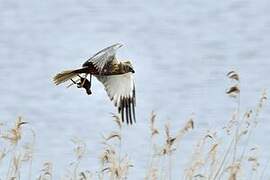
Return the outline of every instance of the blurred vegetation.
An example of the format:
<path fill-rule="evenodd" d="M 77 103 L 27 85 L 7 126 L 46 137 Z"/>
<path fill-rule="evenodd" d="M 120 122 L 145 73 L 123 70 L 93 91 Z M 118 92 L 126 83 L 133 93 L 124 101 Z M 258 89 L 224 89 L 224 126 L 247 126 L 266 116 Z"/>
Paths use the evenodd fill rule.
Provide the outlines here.
<path fill-rule="evenodd" d="M 217 132 L 208 131 L 198 139 L 195 147 L 190 147 L 191 157 L 187 165 L 183 170 L 181 178 L 172 178 L 172 170 L 178 168 L 173 166 L 173 162 L 178 160 L 175 155 L 179 148 L 179 144 L 186 134 L 190 131 L 194 129 L 194 118 L 189 118 L 186 122 L 184 127 L 180 128 L 176 134 L 171 134 L 171 128 L 169 123 L 165 124 L 164 129 L 165 133 L 161 133 L 161 129 L 157 128 L 155 124 L 157 115 L 153 112 L 151 113 L 150 120 L 149 136 L 151 137 L 150 146 L 149 160 L 145 174 L 145 180 L 172 179 L 184 179 L 188 180 L 199 179 L 206 179 L 210 180 L 223 179 L 235 180 L 238 179 L 265 179 L 265 173 L 268 167 L 260 164 L 258 154 L 258 148 L 252 146 L 250 141 L 256 127 L 259 122 L 259 115 L 267 99 L 266 93 L 264 90 L 258 102 L 254 108 L 241 113 L 241 99 L 240 78 L 236 71 L 231 71 L 227 75 L 231 82 L 231 85 L 226 93 L 237 101 L 237 105 L 230 119 L 220 130 L 227 135 L 220 137 Z M 26 128 L 29 124 L 24 121 L 22 117 L 18 117 L 13 127 L 9 127 L 5 124 L 1 124 L 0 129 L 0 168 L 5 166 L 6 171 L 1 179 L 21 179 L 22 175 L 27 176 L 27 179 L 49 180 L 54 179 L 53 174 L 53 162 L 44 162 L 39 174 L 36 175 L 32 174 L 32 163 L 34 155 L 35 139 L 35 133 L 32 129 Z M 87 150 L 85 143 L 81 140 L 73 138 L 75 159 L 69 164 L 66 172 L 62 179 L 69 180 L 112 179 L 113 180 L 128 179 L 130 171 L 134 168 L 127 154 L 121 153 L 122 136 L 122 125 L 121 121 L 117 115 L 113 115 L 113 119 L 116 125 L 115 131 L 109 133 L 102 138 L 103 149 L 100 153 L 100 167 L 98 172 L 94 172 L 80 168 L 81 161 L 85 156 Z M 22 143 L 23 135 L 23 131 L 28 131 L 28 141 L 31 136 L 31 140 L 26 143 Z M 157 143 L 162 139 L 164 143 Z M 2 162 L 9 162 L 8 164 Z"/>

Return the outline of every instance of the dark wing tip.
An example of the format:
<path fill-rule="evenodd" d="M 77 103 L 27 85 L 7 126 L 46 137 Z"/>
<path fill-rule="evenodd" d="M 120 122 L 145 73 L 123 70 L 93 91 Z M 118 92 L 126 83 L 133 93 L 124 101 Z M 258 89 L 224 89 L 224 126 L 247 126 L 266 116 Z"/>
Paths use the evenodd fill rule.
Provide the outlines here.
<path fill-rule="evenodd" d="M 122 123 L 126 122 L 129 126 L 129 124 L 131 125 L 135 123 L 136 123 L 135 112 L 135 103 L 134 99 L 130 97 L 126 98 L 127 97 L 122 97 L 120 100 L 120 102 L 118 108 L 118 113 L 121 114 Z"/>

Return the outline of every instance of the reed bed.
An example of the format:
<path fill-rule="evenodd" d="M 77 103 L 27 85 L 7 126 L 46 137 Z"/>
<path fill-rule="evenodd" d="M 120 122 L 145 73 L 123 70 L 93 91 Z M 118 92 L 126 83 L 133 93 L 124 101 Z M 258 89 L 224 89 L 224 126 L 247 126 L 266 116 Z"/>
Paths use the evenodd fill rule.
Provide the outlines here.
<path fill-rule="evenodd" d="M 195 131 L 194 127 L 195 121 L 193 117 L 187 119 L 185 125 L 178 130 L 176 134 L 172 134 L 170 124 L 166 123 L 163 130 L 156 127 L 157 114 L 152 112 L 149 119 L 149 135 L 150 139 L 149 160 L 145 174 L 145 180 L 170 180 L 174 179 L 193 180 L 201 179 L 214 180 L 226 179 L 230 180 L 245 179 L 266 179 L 265 174 L 269 167 L 260 163 L 258 155 L 258 148 L 252 145 L 252 136 L 256 127 L 260 121 L 259 116 L 267 99 L 266 91 L 263 91 L 256 106 L 250 109 L 245 112 L 241 112 L 241 99 L 240 78 L 237 72 L 231 71 L 227 75 L 231 82 L 231 86 L 228 88 L 227 95 L 235 99 L 237 104 L 233 113 L 229 121 L 219 129 L 226 135 L 222 136 L 216 132 L 207 131 L 198 139 L 195 147 L 190 147 L 190 159 L 179 177 L 172 177 L 174 162 L 178 160 L 176 154 L 182 152 L 178 152 L 180 141 L 191 131 Z M 32 173 L 32 165 L 35 154 L 34 150 L 36 137 L 35 132 L 30 128 L 28 123 L 22 117 L 18 117 L 13 126 L 9 127 L 5 124 L 0 124 L 0 168 L 7 170 L 1 173 L 1 179 L 13 180 L 18 179 L 27 179 L 50 180 L 55 179 L 53 175 L 54 173 L 52 162 L 44 162 L 40 169 L 40 173 L 36 175 Z M 112 116 L 116 126 L 115 130 L 102 137 L 103 148 L 99 155 L 100 163 L 98 172 L 89 170 L 84 170 L 80 167 L 82 159 L 85 158 L 87 150 L 86 145 L 81 139 L 73 138 L 75 160 L 69 164 L 65 174 L 62 178 L 64 180 L 86 180 L 99 179 L 122 180 L 129 179 L 129 174 L 135 166 L 131 163 L 128 154 L 121 153 L 123 136 L 122 135 L 122 123 L 117 115 Z M 24 137 L 28 139 L 27 143 L 23 142 Z M 160 143 L 161 138 L 164 143 Z"/>

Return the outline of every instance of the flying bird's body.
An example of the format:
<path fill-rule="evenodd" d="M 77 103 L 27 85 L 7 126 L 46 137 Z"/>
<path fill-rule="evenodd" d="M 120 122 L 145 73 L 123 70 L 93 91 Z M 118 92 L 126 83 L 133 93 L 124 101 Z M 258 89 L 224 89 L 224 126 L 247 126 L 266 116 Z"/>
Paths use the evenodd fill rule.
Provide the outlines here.
<path fill-rule="evenodd" d="M 121 120 L 131 124 L 136 121 L 135 118 L 135 106 L 136 102 L 135 91 L 135 86 L 133 74 L 135 72 L 130 62 L 129 61 L 121 62 L 117 60 L 115 56 L 116 52 L 122 45 L 118 43 L 104 49 L 98 52 L 90 58 L 83 64 L 81 68 L 73 70 L 67 70 L 62 72 L 58 74 L 54 77 L 54 84 L 58 85 L 67 81 L 70 80 L 80 88 L 84 88 L 88 95 L 92 94 L 91 87 L 91 79 L 92 75 L 94 76 L 104 85 L 108 95 L 118 109 L 118 111 L 121 115 Z M 86 79 L 89 74 L 90 76 L 90 80 Z M 73 79 L 78 78 L 75 80 Z"/>

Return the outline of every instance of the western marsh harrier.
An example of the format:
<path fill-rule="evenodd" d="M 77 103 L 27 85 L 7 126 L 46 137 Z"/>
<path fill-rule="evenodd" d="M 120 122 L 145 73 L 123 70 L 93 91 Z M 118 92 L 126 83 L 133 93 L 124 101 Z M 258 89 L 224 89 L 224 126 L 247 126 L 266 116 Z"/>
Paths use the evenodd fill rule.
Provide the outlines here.
<path fill-rule="evenodd" d="M 118 112 L 121 116 L 122 122 L 126 121 L 128 125 L 136 122 L 135 115 L 135 107 L 136 103 L 135 90 L 134 76 L 133 75 L 135 72 L 132 65 L 130 61 L 119 61 L 116 57 L 116 51 L 123 45 L 118 43 L 103 49 L 95 54 L 84 63 L 81 68 L 76 69 L 72 70 L 66 70 L 57 74 L 53 79 L 55 84 L 58 85 L 65 82 L 70 80 L 74 84 L 76 84 L 78 88 L 84 88 L 88 95 L 92 94 L 91 89 L 91 81 L 92 75 L 96 77 L 104 86 L 107 93 L 111 100 L 117 108 Z M 89 81 L 87 78 L 89 74 L 90 76 Z"/>

